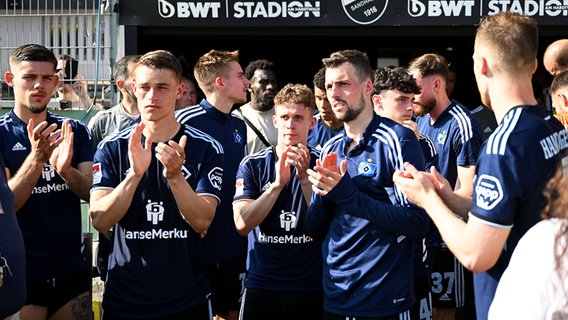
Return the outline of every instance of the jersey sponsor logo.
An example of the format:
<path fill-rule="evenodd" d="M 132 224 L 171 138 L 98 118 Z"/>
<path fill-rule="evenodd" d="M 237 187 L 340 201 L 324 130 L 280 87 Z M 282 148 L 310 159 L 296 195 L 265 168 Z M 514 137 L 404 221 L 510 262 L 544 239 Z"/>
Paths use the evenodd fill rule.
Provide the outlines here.
<path fill-rule="evenodd" d="M 101 182 L 102 178 L 101 163 L 94 163 L 92 168 L 93 180 L 93 184 L 97 184 Z"/>
<path fill-rule="evenodd" d="M 483 174 L 477 179 L 477 183 L 475 187 L 476 201 L 477 206 L 485 210 L 491 210 L 502 200 L 503 196 L 503 192 L 500 181 L 496 177 L 484 174 Z"/>
<path fill-rule="evenodd" d="M 46 163 L 43 168 L 41 176 L 42 176 L 42 178 L 49 182 L 50 181 L 55 177 L 55 172 L 54 167 L 50 164 L 48 164 Z"/>
<path fill-rule="evenodd" d="M 28 149 L 19 142 L 18 142 L 12 147 L 12 151 L 24 151 Z"/>
<path fill-rule="evenodd" d="M 152 202 L 152 200 L 148 200 L 148 204 L 146 206 L 147 220 L 151 222 L 152 222 L 153 226 L 159 224 L 157 223 L 163 221 L 164 216 L 164 212 L 165 210 L 163 206 L 163 202 Z"/>
<path fill-rule="evenodd" d="M 244 179 L 240 178 L 236 180 L 235 189 L 235 196 L 241 196 L 244 192 Z"/>
<path fill-rule="evenodd" d="M 35 186 L 32 190 L 32 194 L 41 194 L 54 192 L 65 191 L 69 190 L 69 189 L 68 185 L 64 183 L 60 184 L 59 184 L 54 183 L 43 186 Z"/>
<path fill-rule="evenodd" d="M 373 23 L 374 22 L 381 18 L 381 17 L 385 11 L 388 4 L 388 0 L 342 0 L 343 9 L 348 17 L 355 23 L 364 25 Z"/>
<path fill-rule="evenodd" d="M 124 235 L 125 239 L 130 239 L 128 240 L 136 239 L 140 240 L 151 239 L 188 239 L 188 230 L 180 230 L 175 228 L 171 230 L 155 229 L 144 231 L 134 231 L 124 230 Z"/>
<path fill-rule="evenodd" d="M 267 235 L 264 233 L 259 233 L 258 237 L 258 241 L 260 242 L 274 244 L 303 244 L 313 242 L 314 240 L 313 238 L 305 234 L 299 235 L 279 235 L 275 236 Z"/>
<path fill-rule="evenodd" d="M 281 214 L 279 215 L 280 221 L 280 227 L 285 230 L 287 231 L 291 231 L 291 230 L 296 228 L 297 222 L 296 214 L 294 211 L 290 212 L 287 212 L 283 210 L 281 210 Z"/>
<path fill-rule="evenodd" d="M 376 171 L 377 168 L 375 164 L 368 162 L 360 162 L 358 168 L 358 173 L 359 175 L 371 177 L 375 175 Z"/>
<path fill-rule="evenodd" d="M 223 169 L 219 167 L 215 167 L 209 172 L 208 177 L 210 182 L 213 187 L 221 191 L 222 183 Z"/>

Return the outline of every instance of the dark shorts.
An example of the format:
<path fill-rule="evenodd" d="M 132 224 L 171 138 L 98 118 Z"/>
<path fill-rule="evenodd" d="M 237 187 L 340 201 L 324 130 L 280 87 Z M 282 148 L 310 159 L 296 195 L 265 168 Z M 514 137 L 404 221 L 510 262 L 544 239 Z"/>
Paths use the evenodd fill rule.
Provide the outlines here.
<path fill-rule="evenodd" d="M 286 320 L 290 319 L 303 320 L 322 319 L 323 315 L 323 291 L 275 291 L 251 288 L 246 288 L 244 293 L 240 312 L 239 319 L 256 320 L 264 320 L 268 319 L 275 320 Z"/>
<path fill-rule="evenodd" d="M 172 315 L 160 317 L 160 320 L 185 320 L 189 319 L 194 320 L 208 320 L 212 319 L 212 315 L 209 314 L 209 306 L 208 302 L 197 306 L 181 312 Z M 144 319 L 139 317 L 133 318 L 123 317 L 119 316 L 103 311 L 102 320 L 127 320 Z M 152 318 L 146 318 L 149 319 L 154 319 Z"/>
<path fill-rule="evenodd" d="M 410 310 L 410 320 L 432 320 L 432 304 L 431 287 L 429 279 L 429 274 L 425 275 L 420 277 L 414 277 L 414 284 L 415 296 L 416 300 L 415 303 Z"/>
<path fill-rule="evenodd" d="M 246 253 L 232 259 L 222 262 L 208 265 L 208 273 L 211 289 L 211 301 L 213 314 L 226 315 L 231 311 L 238 311 L 240 306 L 242 294 L 244 290 L 244 281 L 246 274 Z"/>
<path fill-rule="evenodd" d="M 27 298 L 26 305 L 36 305 L 48 308 L 48 317 L 55 313 L 59 309 L 78 296 L 91 290 L 92 282 L 91 272 L 87 269 L 62 277 L 39 280 L 27 280 Z"/>
<path fill-rule="evenodd" d="M 435 308 L 460 308 L 474 305 L 473 282 L 473 273 L 464 267 L 447 248 L 432 247 L 428 249 L 428 263 L 430 267 L 430 278 L 432 297 L 432 306 Z"/>

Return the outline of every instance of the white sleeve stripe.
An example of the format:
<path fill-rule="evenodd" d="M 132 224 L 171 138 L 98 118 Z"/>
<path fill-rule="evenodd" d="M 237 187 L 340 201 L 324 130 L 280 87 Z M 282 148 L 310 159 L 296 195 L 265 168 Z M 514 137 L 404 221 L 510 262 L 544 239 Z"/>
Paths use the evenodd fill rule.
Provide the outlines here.
<path fill-rule="evenodd" d="M 372 135 L 384 143 L 389 147 L 389 157 L 396 170 L 404 170 L 404 160 L 402 156 L 401 146 L 396 133 L 394 130 L 383 123 L 381 123 L 378 129 Z M 408 205 L 409 203 L 403 193 L 395 186 L 395 196 L 399 202 L 404 205 Z"/>
<path fill-rule="evenodd" d="M 519 119 L 522 112 L 521 107 L 511 112 L 508 113 L 503 120 L 502 124 L 498 126 L 494 133 L 490 137 L 487 142 L 486 154 L 495 154 L 504 155 L 508 139 L 511 133 L 514 129 Z"/>
<path fill-rule="evenodd" d="M 473 137 L 473 131 L 472 127 L 471 120 L 467 115 L 464 110 L 456 106 L 453 106 L 449 113 L 456 119 L 460 130 L 461 138 L 461 142 L 464 143 L 469 140 Z"/>

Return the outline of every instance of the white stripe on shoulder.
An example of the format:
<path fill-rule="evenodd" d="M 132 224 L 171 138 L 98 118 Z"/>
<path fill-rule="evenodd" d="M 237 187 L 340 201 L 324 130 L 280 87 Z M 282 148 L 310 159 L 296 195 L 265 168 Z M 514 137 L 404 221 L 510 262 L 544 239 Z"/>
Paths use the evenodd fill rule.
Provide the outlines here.
<path fill-rule="evenodd" d="M 331 151 L 329 151 L 332 147 L 334 145 L 341 142 L 343 138 L 343 135 L 341 134 L 337 134 L 328 140 L 323 146 L 320 152 L 320 156 L 322 155 L 326 155 Z"/>
<path fill-rule="evenodd" d="M 462 144 L 469 140 L 473 137 L 473 131 L 472 127 L 471 120 L 463 109 L 457 105 L 453 105 L 449 112 L 454 118 L 457 122 L 460 130 L 460 137 Z"/>
<path fill-rule="evenodd" d="M 206 113 L 206 111 L 199 105 L 195 105 L 176 111 L 175 113 L 175 117 L 178 122 L 183 123 L 187 122 L 188 120 L 192 118 Z"/>
<path fill-rule="evenodd" d="M 267 154 L 272 153 L 273 153 L 273 148 L 267 148 L 254 153 L 250 154 L 244 157 L 241 162 L 240 165 L 241 166 L 248 161 L 252 159 L 254 159 L 265 158 Z"/>
<path fill-rule="evenodd" d="M 398 136 L 394 130 L 382 122 L 377 129 L 372 135 L 374 136 L 386 144 L 390 150 L 389 155 L 390 160 L 397 170 L 404 170 L 404 160 L 402 156 L 402 152 L 400 142 Z"/>
<path fill-rule="evenodd" d="M 209 142 L 217 152 L 218 153 L 224 153 L 222 145 L 215 139 L 211 136 L 200 130 L 188 125 L 184 125 L 184 133 L 186 134 L 190 137 L 203 140 Z"/>
<path fill-rule="evenodd" d="M 504 155 L 508 139 L 511 133 L 516 126 L 522 113 L 523 109 L 522 108 L 518 108 L 514 110 L 507 113 L 502 122 L 488 139 L 486 146 L 486 154 L 493 154 Z"/>

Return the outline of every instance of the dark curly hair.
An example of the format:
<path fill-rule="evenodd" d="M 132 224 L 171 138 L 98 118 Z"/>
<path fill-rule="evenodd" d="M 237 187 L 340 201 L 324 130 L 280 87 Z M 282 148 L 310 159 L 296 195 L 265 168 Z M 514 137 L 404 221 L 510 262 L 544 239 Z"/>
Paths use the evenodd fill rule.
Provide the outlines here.
<path fill-rule="evenodd" d="M 421 90 L 413 76 L 407 72 L 405 68 L 401 67 L 384 67 L 375 70 L 373 74 L 373 85 L 374 89 L 373 94 L 380 94 L 384 91 L 393 90 L 398 90 L 407 93 L 419 94 Z"/>

